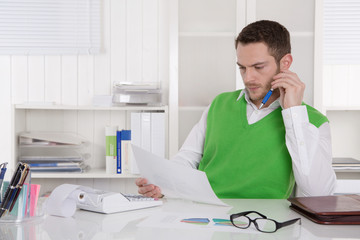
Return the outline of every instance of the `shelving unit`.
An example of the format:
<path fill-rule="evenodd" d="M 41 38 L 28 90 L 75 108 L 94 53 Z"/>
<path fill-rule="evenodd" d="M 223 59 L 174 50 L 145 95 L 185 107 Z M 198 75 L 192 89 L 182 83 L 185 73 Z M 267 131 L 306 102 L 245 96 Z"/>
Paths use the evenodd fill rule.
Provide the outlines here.
<path fill-rule="evenodd" d="M 10 163 L 13 167 L 17 163 L 18 155 L 18 136 L 20 132 L 29 131 L 39 131 L 72 132 L 87 139 L 90 143 L 87 149 L 91 154 L 91 158 L 87 162 L 91 169 L 83 173 L 33 173 L 32 178 L 56 178 L 69 179 L 77 178 L 85 179 L 114 178 L 135 178 L 139 175 L 127 174 L 105 174 L 105 134 L 104 130 L 106 125 L 118 126 L 123 129 L 131 129 L 130 122 L 130 118 L 131 112 L 165 112 L 165 127 L 166 157 L 168 157 L 169 149 L 168 136 L 169 132 L 168 123 L 168 106 L 118 106 L 110 107 L 88 106 L 54 105 L 43 105 L 23 104 L 21 105 L 14 105 L 13 112 L 13 118 L 15 125 L 13 130 L 14 142 L 14 147 L 13 151 L 14 161 Z"/>
<path fill-rule="evenodd" d="M 65 52 L 57 55 L 4 55 L 0 57 L 2 69 L 0 75 L 2 82 L 0 111 L 2 115 L 2 122 L 1 156 L 3 161 L 9 162 L 9 171 L 12 171 L 17 160 L 17 136 L 20 131 L 51 131 L 74 132 L 88 139 L 92 144 L 91 150 L 93 158 L 91 164 L 93 169 L 85 175 L 55 175 L 33 174 L 34 182 L 41 185 L 42 194 L 52 190 L 62 183 L 70 183 L 77 184 L 114 191 L 121 191 L 131 193 L 138 192 L 132 179 L 122 179 L 126 176 L 109 176 L 101 173 L 106 161 L 102 161 L 104 146 L 104 135 L 103 128 L 107 125 L 118 125 L 122 128 L 128 128 L 130 123 L 129 116 L 131 111 L 159 111 L 166 112 L 167 127 L 166 144 L 166 157 L 172 157 L 178 150 L 178 43 L 179 39 L 178 18 L 178 0 L 132 1 L 116 1 L 105 0 L 101 1 L 99 26 L 101 30 L 101 49 L 99 54 L 78 54 L 69 55 Z M 114 82 L 155 82 L 160 84 L 162 91 L 162 106 L 158 107 L 147 106 L 135 107 L 131 106 L 123 107 L 91 107 L 94 96 L 111 95 Z"/>

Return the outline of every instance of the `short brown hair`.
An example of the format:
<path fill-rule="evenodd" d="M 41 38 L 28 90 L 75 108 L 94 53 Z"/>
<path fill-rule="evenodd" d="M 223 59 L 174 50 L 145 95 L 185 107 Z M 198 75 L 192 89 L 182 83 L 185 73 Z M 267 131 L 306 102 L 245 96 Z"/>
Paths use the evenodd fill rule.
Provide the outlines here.
<path fill-rule="evenodd" d="M 261 20 L 252 23 L 248 25 L 241 31 L 236 39 L 235 44 L 236 49 L 239 43 L 245 45 L 250 43 L 254 43 L 263 42 L 268 46 L 269 54 L 274 57 L 278 64 L 282 57 L 291 52 L 290 35 L 287 29 L 283 26 L 277 22 L 273 21 L 265 20 Z"/>

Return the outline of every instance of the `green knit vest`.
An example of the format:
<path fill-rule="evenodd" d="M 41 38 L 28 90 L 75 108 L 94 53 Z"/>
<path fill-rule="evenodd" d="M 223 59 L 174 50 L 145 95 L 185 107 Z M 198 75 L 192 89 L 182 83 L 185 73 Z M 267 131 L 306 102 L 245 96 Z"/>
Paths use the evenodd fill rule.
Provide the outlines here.
<path fill-rule="evenodd" d="M 203 157 L 199 165 L 199 169 L 205 172 L 214 191 L 219 198 L 288 198 L 293 189 L 295 182 L 292 170 L 292 161 L 285 143 L 285 128 L 281 112 L 281 106 L 256 123 L 249 125 L 247 120 L 246 111 L 246 107 L 247 103 L 243 95 L 237 102 L 241 89 L 237 91 L 220 94 L 214 100 L 211 105 L 208 113 L 206 134 Z M 328 121 L 326 117 L 312 107 L 306 105 L 310 122 L 317 127 Z"/>

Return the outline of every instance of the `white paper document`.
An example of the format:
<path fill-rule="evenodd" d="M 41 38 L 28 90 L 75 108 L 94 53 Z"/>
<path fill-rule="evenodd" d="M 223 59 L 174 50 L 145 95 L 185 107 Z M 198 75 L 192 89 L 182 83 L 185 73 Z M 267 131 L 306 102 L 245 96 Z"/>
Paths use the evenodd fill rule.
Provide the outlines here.
<path fill-rule="evenodd" d="M 81 190 L 78 190 L 79 186 L 78 185 L 66 184 L 62 184 L 54 189 L 49 197 L 46 202 L 46 212 L 50 215 L 65 217 L 69 217 L 73 216 L 76 210 L 76 199 L 75 195 Z"/>
<path fill-rule="evenodd" d="M 153 184 L 160 187 L 161 191 L 166 197 L 187 199 L 194 201 L 217 205 L 228 206 L 217 197 L 212 189 L 205 172 L 180 165 L 153 154 L 134 145 L 132 145 L 133 153 L 142 177 L 146 178 L 150 184 Z"/>

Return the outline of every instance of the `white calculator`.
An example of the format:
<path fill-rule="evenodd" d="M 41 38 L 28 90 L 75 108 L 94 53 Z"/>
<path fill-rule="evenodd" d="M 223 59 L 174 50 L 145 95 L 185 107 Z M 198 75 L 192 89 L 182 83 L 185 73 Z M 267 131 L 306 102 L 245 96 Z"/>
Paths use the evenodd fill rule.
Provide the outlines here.
<path fill-rule="evenodd" d="M 120 193 L 112 192 L 108 192 L 100 190 L 92 189 L 93 191 L 88 192 L 84 191 L 79 193 L 78 197 L 77 206 L 78 207 L 85 210 L 102 213 L 112 213 L 121 212 L 140 209 L 158 206 L 162 205 L 162 201 L 154 198 L 147 197 L 140 195 L 134 195 L 130 194 L 126 195 Z"/>

